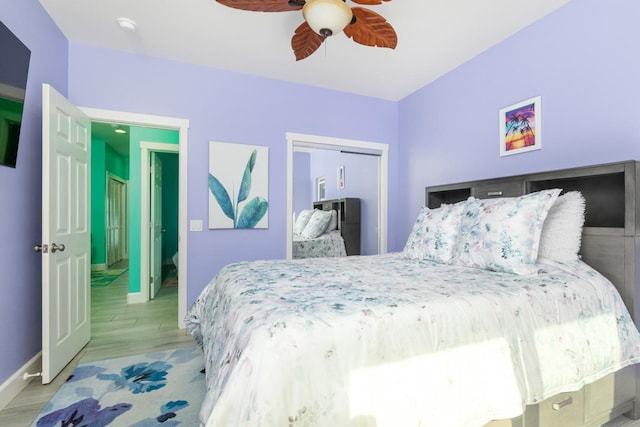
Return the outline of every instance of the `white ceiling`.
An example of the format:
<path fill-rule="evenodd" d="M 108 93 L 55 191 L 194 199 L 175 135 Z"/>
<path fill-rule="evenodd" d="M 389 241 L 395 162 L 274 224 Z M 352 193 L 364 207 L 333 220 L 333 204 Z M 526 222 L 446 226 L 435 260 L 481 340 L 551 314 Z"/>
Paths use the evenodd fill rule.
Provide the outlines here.
<path fill-rule="evenodd" d="M 406 96 L 570 1 L 563 0 L 394 0 L 368 7 L 385 17 L 395 28 L 398 38 L 398 47 L 394 50 L 359 45 L 341 33 L 330 38 L 310 57 L 296 62 L 290 43 L 294 31 L 303 20 L 301 11 L 273 13 L 252 12 L 233 9 L 211 0 L 39 0 L 69 41 L 83 43 L 244 73 L 396 101 Z M 127 17 L 138 23 L 136 32 L 124 32 L 116 23 L 117 17 Z M 358 6 L 348 0 L 349 6 Z"/>

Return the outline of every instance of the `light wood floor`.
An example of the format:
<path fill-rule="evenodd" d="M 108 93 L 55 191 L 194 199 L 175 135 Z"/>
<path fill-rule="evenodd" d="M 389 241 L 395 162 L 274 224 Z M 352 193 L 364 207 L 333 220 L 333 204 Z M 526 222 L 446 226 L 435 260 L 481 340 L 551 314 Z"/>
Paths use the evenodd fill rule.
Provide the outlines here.
<path fill-rule="evenodd" d="M 129 273 L 125 273 L 108 286 L 92 288 L 92 315 L 92 337 L 89 343 L 56 378 L 52 383 L 43 386 L 37 377 L 5 408 L 0 413 L 0 427 L 28 427 L 78 364 L 88 362 L 194 345 L 196 341 L 184 330 L 179 330 L 177 324 L 178 286 L 162 287 L 156 298 L 145 304 L 127 305 L 126 300 Z M 126 263 L 116 264 L 111 268 L 126 268 Z"/>

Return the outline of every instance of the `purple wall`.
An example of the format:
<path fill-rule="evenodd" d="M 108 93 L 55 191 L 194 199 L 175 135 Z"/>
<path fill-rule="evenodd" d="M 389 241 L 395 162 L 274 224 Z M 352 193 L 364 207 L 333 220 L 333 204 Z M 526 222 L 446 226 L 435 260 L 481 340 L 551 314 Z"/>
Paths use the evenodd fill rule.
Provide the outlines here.
<path fill-rule="evenodd" d="M 405 240 L 424 200 L 424 186 L 640 158 L 640 121 L 638 117 L 638 100 L 640 96 L 640 56 L 636 54 L 640 31 L 637 19 L 640 15 L 640 3 L 636 0 L 579 0 L 569 4 L 401 101 L 399 105 L 400 189 L 408 196 L 402 199 L 402 219 L 395 232 Z M 543 138 L 541 150 L 499 158 L 498 109 L 538 95 L 542 96 L 542 120 Z"/>
<path fill-rule="evenodd" d="M 316 200 L 316 178 L 324 176 L 326 181 L 325 199 L 336 199 L 344 197 L 360 198 L 361 210 L 361 255 L 372 255 L 378 253 L 378 188 L 377 184 L 378 176 L 378 156 L 347 153 L 331 150 L 320 149 L 312 151 L 310 173 L 313 184 L 312 197 Z M 341 166 L 345 166 L 345 186 L 342 190 L 338 188 L 337 170 Z"/>
<path fill-rule="evenodd" d="M 269 183 L 269 228 L 265 230 L 207 230 L 190 233 L 188 237 L 188 302 L 192 301 L 223 265 L 242 260 L 284 258 L 286 254 L 286 132 L 300 133 L 388 143 L 390 147 L 390 158 L 395 159 L 397 154 L 397 103 L 213 69 L 172 61 L 148 57 L 71 42 L 69 57 L 70 100 L 80 106 L 184 118 L 189 120 L 188 219 L 208 219 L 208 142 L 212 140 L 268 146 L 270 170 Z"/>
<path fill-rule="evenodd" d="M 315 193 L 310 175 L 310 152 L 293 152 L 293 208 L 295 215 L 299 214 L 303 209 L 310 209 L 312 205 L 314 198 L 313 194 Z"/>
<path fill-rule="evenodd" d="M 0 0 L 0 19 L 31 51 L 31 58 L 16 169 L 0 166 L 0 270 L 2 274 L 0 281 L 0 317 L 0 340 L 3 344 L 0 353 L 0 385 L 41 350 L 41 256 L 33 251 L 33 246 L 41 241 L 41 128 L 42 82 L 52 83 L 64 95 L 67 91 L 67 68 L 68 50 L 67 41 L 36 0 Z"/>

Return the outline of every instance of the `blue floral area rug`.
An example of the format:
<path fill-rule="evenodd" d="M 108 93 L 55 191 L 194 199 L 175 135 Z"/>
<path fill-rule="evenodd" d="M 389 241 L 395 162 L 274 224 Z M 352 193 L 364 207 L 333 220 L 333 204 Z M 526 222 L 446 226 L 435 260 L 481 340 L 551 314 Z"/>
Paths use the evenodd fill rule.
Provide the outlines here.
<path fill-rule="evenodd" d="M 204 359 L 199 347 L 193 346 L 178 349 L 136 356 L 112 359 L 78 365 L 71 375 L 33 423 L 32 427 L 126 426 L 137 427 L 164 426 L 199 426 L 198 414 L 205 392 Z"/>

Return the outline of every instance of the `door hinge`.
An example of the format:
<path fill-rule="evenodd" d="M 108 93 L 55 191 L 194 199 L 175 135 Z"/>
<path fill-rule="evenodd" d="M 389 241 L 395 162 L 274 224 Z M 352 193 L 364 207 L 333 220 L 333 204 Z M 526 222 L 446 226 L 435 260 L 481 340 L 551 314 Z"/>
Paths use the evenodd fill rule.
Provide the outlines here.
<path fill-rule="evenodd" d="M 150 276 L 149 279 L 149 284 L 153 284 L 154 281 L 152 276 Z"/>

